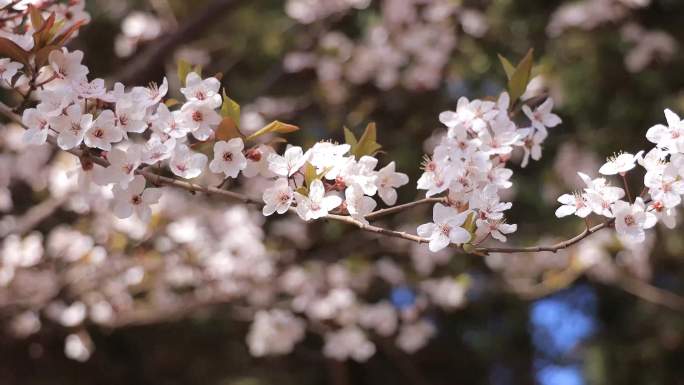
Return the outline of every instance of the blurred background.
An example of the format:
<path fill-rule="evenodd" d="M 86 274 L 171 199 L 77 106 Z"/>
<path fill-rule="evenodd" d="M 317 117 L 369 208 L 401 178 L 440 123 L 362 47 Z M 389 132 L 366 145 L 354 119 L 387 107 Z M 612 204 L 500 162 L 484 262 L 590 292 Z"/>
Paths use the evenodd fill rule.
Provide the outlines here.
<path fill-rule="evenodd" d="M 245 209 L 208 200 L 204 207 L 193 207 L 187 194 L 168 197 L 148 230 L 142 224 L 111 220 L 96 198 L 69 195 L 68 171 L 76 163 L 48 149 L 26 153 L 17 139 L 17 128 L 7 125 L 0 140 L 0 227 L 3 247 L 41 248 L 50 261 L 20 269 L 0 286 L 0 384 L 208 384 L 227 385 L 294 384 L 531 384 L 554 385 L 609 384 L 684 384 L 684 240 L 682 229 L 657 228 L 641 246 L 622 245 L 607 231 L 566 252 L 499 256 L 433 255 L 404 243 L 376 239 L 334 222 L 307 226 L 294 218 L 263 219 Z M 663 108 L 684 112 L 684 2 L 679 0 L 290 0 L 122 1 L 92 0 L 85 5 L 92 19 L 69 47 L 82 50 L 91 75 L 133 86 L 169 78 L 171 92 L 177 92 L 176 62 L 180 59 L 202 66 L 204 75 L 218 74 L 231 97 L 242 105 L 242 129 L 255 129 L 276 118 L 302 127 L 287 140 L 307 146 L 323 138 L 342 140 L 344 125 L 359 134 L 368 122 L 375 121 L 384 151 L 380 164 L 395 160 L 399 171 L 410 174 L 411 184 L 399 190 L 399 203 L 415 199 L 420 161 L 443 131 L 436 116 L 442 111 L 455 109 L 457 98 L 496 96 L 507 84 L 497 53 L 516 62 L 532 47 L 536 63 L 527 96 L 552 95 L 563 124 L 550 130 L 542 158 L 523 169 L 514 166 L 511 221 L 519 231 L 508 239 L 511 244 L 530 245 L 568 238 L 584 228 L 578 219 L 554 217 L 558 195 L 581 187 L 577 170 L 594 176 L 606 157 L 619 150 L 631 152 L 652 147 L 643 136 L 650 126 L 664 121 Z M 417 306 L 422 296 L 414 289 L 428 277 L 458 277 L 463 292 L 456 301 L 424 311 L 432 336 L 414 349 L 400 349 L 380 338 L 375 355 L 364 363 L 326 359 L 321 337 L 312 332 L 286 356 L 253 358 L 245 341 L 251 323 L 239 310 L 272 303 L 276 295 L 264 287 L 283 276 L 277 267 L 296 263 L 329 272 L 331 266 L 342 266 L 349 281 L 360 280 L 358 295 L 370 301 L 386 298 L 397 308 Z M 237 277 L 208 275 L 223 266 L 188 244 L 204 241 L 219 250 L 242 236 L 259 241 L 258 253 L 279 254 L 268 266 L 277 272 L 239 276 L 254 286 L 226 289 Z M 412 231 L 430 215 L 427 206 L 388 219 L 388 225 Z M 77 300 L 87 305 L 90 316 L 86 321 L 69 322 L 69 309 Z M 403 278 L 377 281 L 362 275 L 372 267 L 382 275 L 398 269 Z M 36 207 L 44 208 L 37 220 L 26 222 L 26 214 Z M 225 225 L 244 223 L 250 220 L 249 235 Z M 70 350 L 66 334 L 82 338 Z M 218 222 L 210 217 L 217 211 L 231 210 Z M 240 185 L 241 189 L 258 193 L 260 185 Z M 64 284 L 74 271 L 85 276 Z M 254 270 L 260 259 L 244 261 Z M 632 191 L 642 187 L 635 175 Z"/>

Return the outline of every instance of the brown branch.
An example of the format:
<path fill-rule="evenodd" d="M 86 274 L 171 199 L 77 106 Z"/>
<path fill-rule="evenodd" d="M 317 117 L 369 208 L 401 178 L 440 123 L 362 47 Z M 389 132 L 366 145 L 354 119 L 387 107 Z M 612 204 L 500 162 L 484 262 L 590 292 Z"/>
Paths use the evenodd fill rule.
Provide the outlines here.
<path fill-rule="evenodd" d="M 616 284 L 625 291 L 645 301 L 660 305 L 675 311 L 684 312 L 684 298 L 674 293 L 661 289 L 646 282 L 624 275 L 619 277 Z"/>
<path fill-rule="evenodd" d="M 611 225 L 614 219 L 611 219 L 587 229 L 574 237 L 554 245 L 546 246 L 518 247 L 472 247 L 464 249 L 461 245 L 451 244 L 450 247 L 469 253 L 483 256 L 492 253 L 542 252 L 546 251 L 555 252 L 569 247 L 598 231 Z M 242 194 L 209 186 L 205 186 L 173 178 L 165 177 L 147 170 L 141 169 L 136 171 L 150 182 L 157 185 L 168 185 L 194 192 L 201 192 L 218 195 L 242 202 L 259 205 L 263 204 L 260 200 L 251 198 Z M 364 231 L 407 240 L 419 243 L 429 243 L 428 239 L 404 232 L 391 230 L 361 222 L 349 216 L 329 214 L 323 218 L 339 221 L 353 225 Z M 378 210 L 365 217 L 368 219 L 375 219 L 382 216 L 398 212 L 421 204 L 441 202 L 444 198 L 428 198 L 408 203 L 390 208 Z M 70 149 L 69 152 L 79 157 L 87 156 L 94 162 L 104 167 L 110 165 L 105 159 L 91 155 L 80 149 Z M 22 125 L 21 118 L 5 105 L 0 102 L 0 113 L 6 116 L 18 124 Z M 51 144 L 56 145 L 56 139 L 52 136 L 48 136 L 48 140 Z"/>
<path fill-rule="evenodd" d="M 365 219 L 371 221 L 384 216 L 389 215 L 400 212 L 413 207 L 425 204 L 439 203 L 443 203 L 447 200 L 441 196 L 436 198 L 426 198 L 411 202 L 383 209 L 377 210 L 365 216 Z"/>
<path fill-rule="evenodd" d="M 16 219 L 14 225 L 4 231 L 0 232 L 0 238 L 11 234 L 24 235 L 32 230 L 44 220 L 50 216 L 62 206 L 66 202 L 69 197 L 68 193 L 58 197 L 51 197 L 32 207 L 22 216 Z"/>
<path fill-rule="evenodd" d="M 567 240 L 557 243 L 553 245 L 545 246 L 517 247 L 486 247 L 474 249 L 483 253 L 503 253 L 542 252 L 546 251 L 555 253 L 560 250 L 565 249 L 577 243 L 578 243 L 592 234 L 604 228 L 612 226 L 614 219 L 610 219 L 592 227 L 584 230 L 579 234 Z"/>

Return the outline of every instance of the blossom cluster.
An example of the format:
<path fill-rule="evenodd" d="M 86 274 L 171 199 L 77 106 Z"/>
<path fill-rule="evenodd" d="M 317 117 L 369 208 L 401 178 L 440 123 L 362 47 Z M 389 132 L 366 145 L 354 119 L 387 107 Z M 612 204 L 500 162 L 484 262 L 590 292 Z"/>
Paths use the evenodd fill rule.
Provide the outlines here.
<path fill-rule="evenodd" d="M 285 58 L 284 65 L 288 71 L 297 72 L 306 69 L 314 69 L 329 100 L 338 102 L 347 99 L 348 83 L 357 85 L 371 83 L 384 90 L 399 86 L 412 90 L 434 89 L 440 86 L 443 71 L 456 47 L 456 32 L 459 25 L 467 34 L 481 38 L 489 29 L 484 15 L 479 11 L 448 0 L 386 0 L 382 3 L 380 19 L 365 26 L 361 39 L 355 40 L 340 31 L 332 30 L 322 34 L 315 47 L 292 52 Z M 317 2 L 322 6 L 327 3 L 344 3 L 344 1 Z M 292 0 L 290 4 L 299 3 L 303 1 Z"/>
<path fill-rule="evenodd" d="M 440 114 L 440 121 L 449 129 L 435 148 L 432 156 L 427 158 L 423 166 L 424 172 L 418 181 L 418 189 L 426 190 L 427 197 L 446 192 L 449 206 L 438 203 L 434 206 L 433 222 L 418 226 L 418 234 L 429 239 L 430 251 L 439 251 L 450 244 L 481 243 L 489 237 L 505 242 L 506 235 L 516 231 L 518 225 L 505 223 L 504 212 L 512 207 L 511 202 L 502 202 L 498 191 L 510 188 L 513 171 L 506 166 L 515 148 L 523 149 L 522 167 L 526 166 L 530 157 L 537 161 L 541 156 L 541 145 L 548 135 L 547 128 L 556 126 L 561 123 L 560 117 L 551 112 L 554 102 L 549 98 L 533 110 L 525 104 L 522 108 L 530 125 L 520 128 L 509 116 L 510 96 L 505 92 L 495 101 L 459 99 L 456 111 L 447 111 Z"/>
<path fill-rule="evenodd" d="M 573 194 L 563 194 L 557 199 L 562 205 L 556 212 L 558 218 L 574 214 L 583 219 L 593 213 L 614 221 L 616 231 L 620 237 L 628 242 L 643 242 L 646 238 L 645 231 L 660 221 L 669 228 L 676 226 L 676 210 L 681 204 L 684 191 L 684 123 L 677 114 L 669 110 L 665 110 L 667 125 L 659 124 L 652 127 L 646 132 L 646 138 L 656 146 L 646 153 L 640 151 L 636 154 L 620 153 L 607 159 L 597 172 L 605 177 L 592 178 L 582 172 L 578 173 L 586 185 L 583 190 Z M 627 175 L 639 164 L 646 170 L 643 180 L 644 188 L 639 196 L 632 197 L 629 191 Z M 621 176 L 625 189 L 611 185 L 606 176 Z"/>
<path fill-rule="evenodd" d="M 29 335 L 40 329 L 41 315 L 68 328 L 80 328 L 65 339 L 65 354 L 81 362 L 90 356 L 93 346 L 83 326 L 87 320 L 104 325 L 115 325 L 136 311 L 132 291 L 139 292 L 150 270 L 139 260 L 119 271 L 98 275 L 107 265 L 128 264 L 97 243 L 107 242 L 101 235 L 120 230 L 139 240 L 154 214 L 164 210 L 177 213 L 182 201 L 172 190 L 163 192 L 144 177 L 144 171 L 166 169 L 177 178 L 192 179 L 211 175 L 226 179 L 264 177 L 270 185 L 263 190 L 263 214 L 284 213 L 291 208 L 304 220 L 318 219 L 333 212 L 367 224 L 365 217 L 376 208 L 375 194 L 388 206 L 397 203 L 397 188 L 408 183 L 407 175 L 397 172 L 393 161 L 378 170 L 374 144 L 361 138 L 357 144 L 372 145 L 368 151 L 346 144 L 319 142 L 306 151 L 297 146 L 288 146 L 281 156 L 270 145 L 260 144 L 244 148 L 250 138 L 240 133 L 220 141 L 218 127 L 229 118 L 232 125 L 240 122 L 223 110 L 230 101 L 215 77 L 202 78 L 198 72 L 187 72 L 180 92 L 186 100 L 181 104 L 165 98 L 169 90 L 166 79 L 159 85 L 127 88 L 118 82 L 109 90 L 102 78 L 89 79 L 89 70 L 83 63 L 83 53 L 62 48 L 51 50 L 43 66 L 7 60 L 2 63 L 6 85 L 25 96 L 24 105 L 35 105 L 22 110 L 23 143 L 16 148 L 33 148 L 37 155 L 49 140 L 63 150 L 84 153 L 65 179 L 79 180 L 74 187 L 61 176 L 55 182 L 55 194 L 66 198 L 76 185 L 79 200 L 70 203 L 75 211 L 92 212 L 99 222 L 98 237 L 85 235 L 65 225 L 52 230 L 44 248 L 42 237 L 36 233 L 23 239 L 14 235 L 3 241 L 2 285 L 24 287 L 25 278 L 37 272 L 53 275 L 46 257 L 63 259 L 73 266 L 74 274 L 92 275 L 99 288 L 89 287 L 66 302 L 46 287 L 48 300 L 41 314 L 31 310 L 18 315 L 13 326 L 18 335 Z M 366 331 L 375 330 L 384 337 L 397 333 L 397 345 L 408 351 L 418 350 L 434 332 L 434 327 L 420 316 L 428 297 L 452 309 L 464 302 L 464 285 L 450 278 L 426 280 L 420 287 L 422 301 L 404 299 L 400 305 L 363 303 L 351 287 L 356 284 L 346 267 L 336 264 L 321 267 L 322 282 L 313 273 L 306 284 L 293 285 L 296 270 L 284 265 L 282 286 L 269 286 L 277 276 L 277 259 L 263 248 L 260 228 L 250 225 L 244 208 L 220 212 L 219 219 L 193 206 L 193 216 L 171 222 L 154 247 L 166 251 L 162 280 L 170 289 L 193 286 L 201 298 L 213 290 L 218 298 L 245 298 L 258 309 L 247 340 L 254 355 L 288 353 L 304 335 L 301 313 L 312 322 L 333 322 L 340 328 L 327 331 L 325 354 L 338 359 L 353 358 L 360 361 L 368 359 L 376 350 Z M 233 232 L 213 241 L 198 239 L 199 218 L 211 220 L 225 228 L 240 228 L 245 234 Z M 169 248 L 169 239 L 201 256 L 200 263 L 178 263 L 183 259 Z M 277 296 L 278 289 L 294 298 L 285 311 L 271 303 Z M 207 144 L 214 150 L 212 160 L 200 149 Z M 419 297 L 412 289 L 403 289 L 404 296 Z M 110 214 L 129 222 L 115 222 L 108 218 Z M 111 200 L 111 212 L 100 203 Z M 94 283 L 81 276 L 79 284 Z M 39 12 L 52 15 L 47 7 Z"/>
<path fill-rule="evenodd" d="M 377 351 L 374 338 L 393 339 L 399 348 L 410 353 L 420 349 L 439 331 L 429 316 L 433 309 L 453 310 L 465 305 L 469 277 L 437 273 L 434 266 L 449 262 L 448 245 L 479 246 L 491 238 L 504 242 L 518 227 L 506 222 L 504 213 L 513 206 L 503 198 L 512 185 L 512 160 L 522 152 L 521 166 L 539 158 L 549 129 L 560 124 L 550 97 L 539 104 L 514 100 L 504 91 L 496 100 L 458 99 L 456 110 L 443 112 L 438 118 L 448 129 L 425 162 L 416 188 L 441 201 L 433 206 L 431 222 L 418 226 L 419 243 L 397 238 L 385 241 L 393 254 L 410 257 L 414 265 L 408 268 L 383 255 L 371 260 L 353 261 L 318 258 L 323 252 L 311 249 L 305 221 L 340 217 L 363 228 L 381 203 L 389 207 L 398 203 L 397 189 L 410 183 L 392 160 L 380 168 L 372 125 L 360 140 L 345 134 L 346 144 L 323 140 L 306 149 L 292 144 L 280 151 L 276 145 L 254 140 L 263 134 L 285 133 L 296 128 L 276 122 L 246 134 L 237 110 L 216 77 L 202 77 L 200 70 L 189 71 L 180 78 L 182 101 L 167 97 L 169 81 L 147 87 L 106 86 L 102 78 L 89 79 L 82 52 L 61 47 L 51 50 L 43 62 L 0 59 L 1 86 L 15 90 L 24 97 L 21 108 L 24 131 L 16 124 L 4 139 L 17 156 L 0 157 L 0 212 L 11 206 L 10 181 L 19 178 L 37 190 L 46 189 L 69 210 L 89 217 L 85 226 L 62 224 L 44 232 L 5 236 L 14 224 L 11 218 L 1 220 L 0 288 L 0 304 L 11 303 L 24 310 L 12 316 L 11 330 L 22 337 L 38 332 L 46 319 L 71 331 L 65 339 L 65 355 L 80 361 L 87 360 L 95 348 L 86 331 L 89 324 L 113 327 L 155 318 L 147 314 L 187 308 L 187 303 L 239 303 L 251 322 L 246 341 L 252 356 L 287 354 L 312 331 L 324 337 L 323 353 L 332 359 L 366 361 Z M 620 237 L 642 242 L 657 219 L 671 227 L 684 190 L 684 122 L 671 111 L 666 111 L 668 125 L 652 126 L 646 137 L 657 146 L 648 153 L 618 154 L 598 170 L 603 175 L 625 175 L 639 164 L 646 169 L 644 196 L 632 200 L 627 190 L 580 173 L 587 187 L 577 194 L 561 196 L 557 216 L 598 214 L 613 221 Z M 360 61 L 348 74 L 361 83 L 373 79 L 384 89 L 402 81 L 407 84 L 435 87 L 452 46 L 452 18 L 466 11 L 448 1 L 385 1 L 383 24 L 371 32 L 368 45 L 348 51 L 341 62 Z M 260 214 L 248 205 L 223 205 L 209 199 L 188 200 L 184 192 L 158 186 L 158 179 L 146 177 L 150 173 L 170 175 L 177 184 L 191 179 L 203 184 L 236 181 L 241 189 L 261 194 Z M 0 35 L 32 53 L 35 32 L 23 0 L 2 11 L 10 13 Z M 39 13 L 71 20 L 59 28 L 70 28 L 87 19 L 81 0 L 67 3 L 46 3 Z M 314 18 L 368 5 L 367 1 L 317 1 L 328 6 Z M 280 249 L 265 242 L 264 217 L 289 212 L 299 215 L 269 219 L 269 237 L 286 245 Z M 409 24 L 416 28 L 401 38 L 391 37 L 388 31 Z M 48 141 L 67 151 L 85 154 L 79 159 L 61 152 L 53 158 Z M 340 62 L 320 60 L 319 65 L 340 76 Z M 343 37 L 332 35 L 326 43 L 344 51 Z M 432 59 L 405 69 L 410 56 Z M 399 45 L 401 53 L 384 51 L 389 40 Z M 291 11 L 307 1 L 290 0 Z M 16 140 L 14 131 L 21 131 L 22 141 Z M 370 290 L 381 286 L 381 296 Z M 428 20 L 441 28 L 427 27 Z"/>

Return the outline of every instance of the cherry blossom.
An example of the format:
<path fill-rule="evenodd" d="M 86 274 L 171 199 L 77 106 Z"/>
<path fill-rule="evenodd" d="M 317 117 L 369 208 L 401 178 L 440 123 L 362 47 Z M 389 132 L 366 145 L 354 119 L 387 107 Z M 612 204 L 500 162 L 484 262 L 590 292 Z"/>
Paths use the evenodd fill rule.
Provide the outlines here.
<path fill-rule="evenodd" d="M 135 176 L 135 172 L 141 163 L 142 152 L 139 145 L 132 145 L 125 150 L 118 148 L 113 149 L 108 155 L 108 159 L 111 164 L 105 170 L 106 179 L 108 183 L 115 183 L 124 189 L 126 189 Z"/>
<path fill-rule="evenodd" d="M 377 178 L 375 182 L 377 187 L 378 195 L 383 201 L 386 204 L 391 206 L 395 204 L 397 200 L 397 193 L 395 189 L 407 184 L 410 180 L 406 174 L 395 172 L 395 162 L 392 161 L 377 172 Z"/>
<path fill-rule="evenodd" d="M 653 200 L 661 202 L 667 209 L 679 206 L 682 200 L 681 195 L 684 194 L 684 181 L 679 174 L 679 170 L 671 164 L 660 172 L 647 172 L 644 181 L 644 185 L 649 188 L 649 193 Z"/>
<path fill-rule="evenodd" d="M 286 149 L 285 153 L 281 156 L 277 154 L 270 154 L 268 157 L 269 169 L 278 176 L 290 177 L 300 169 L 307 162 L 309 155 L 304 153 L 301 147 L 295 146 L 291 146 Z"/>
<path fill-rule="evenodd" d="M 116 119 L 113 112 L 110 110 L 103 110 L 99 115 L 92 123 L 86 132 L 84 138 L 84 142 L 88 147 L 97 148 L 107 151 L 111 150 L 111 144 L 121 141 L 123 137 L 123 133 L 116 125 Z"/>
<path fill-rule="evenodd" d="M 285 178 L 278 178 L 273 186 L 264 190 L 263 197 L 265 204 L 262 211 L 265 216 L 269 216 L 275 212 L 279 214 L 284 214 L 290 207 L 294 197 L 294 191 L 290 188 L 288 180 Z"/>
<path fill-rule="evenodd" d="M 276 175 L 269 169 L 268 157 L 275 152 L 271 146 L 261 144 L 247 150 L 246 150 L 244 154 L 247 160 L 247 164 L 243 171 L 243 175 L 249 179 L 258 175 L 267 178 L 272 177 Z"/>
<path fill-rule="evenodd" d="M 22 123 L 28 128 L 24 133 L 23 138 L 26 143 L 37 145 L 44 144 L 47 139 L 50 126 L 47 118 L 34 108 L 29 108 L 24 111 L 22 118 Z"/>
<path fill-rule="evenodd" d="M 226 177 L 236 178 L 241 170 L 245 169 L 247 165 L 247 160 L 242 152 L 244 144 L 241 138 L 233 138 L 227 142 L 223 141 L 219 141 L 214 144 L 214 159 L 210 162 L 209 167 L 210 170 L 215 173 L 224 173 Z"/>
<path fill-rule="evenodd" d="M 546 132 L 546 128 L 551 128 L 559 125 L 562 121 L 557 115 L 551 112 L 554 104 L 552 98 L 548 98 L 533 111 L 526 104 L 521 107 L 524 113 L 530 120 L 533 127 L 540 131 Z"/>
<path fill-rule="evenodd" d="M 221 116 L 209 105 L 195 102 L 191 102 L 183 105 L 181 109 L 181 118 L 183 123 L 197 140 L 204 141 L 210 138 L 214 133 L 213 129 L 221 122 Z"/>
<path fill-rule="evenodd" d="M 433 208 L 433 223 L 424 224 L 419 226 L 417 230 L 418 235 L 429 239 L 429 251 L 436 252 L 446 247 L 450 244 L 462 244 L 467 242 L 471 239 L 471 235 L 468 231 L 461 227 L 467 218 L 468 212 L 464 212 L 460 213 L 453 208 L 437 203 Z"/>
<path fill-rule="evenodd" d="M 185 145 L 178 145 L 170 159 L 169 166 L 173 173 L 178 176 L 187 179 L 191 179 L 199 176 L 205 167 L 208 160 L 207 156 L 203 154 L 194 152 L 188 147 Z"/>
<path fill-rule="evenodd" d="M 377 205 L 376 201 L 372 198 L 368 196 L 365 196 L 361 187 L 355 184 L 347 187 L 345 191 L 345 201 L 347 210 L 352 217 L 364 223 L 368 223 L 364 217 L 373 211 Z"/>
<path fill-rule="evenodd" d="M 0 61 L 0 80 L 6 82 L 8 86 L 11 86 L 12 78 L 16 75 L 17 71 L 21 69 L 24 66 L 20 63 L 12 61 L 8 58 L 2 58 Z"/>
<path fill-rule="evenodd" d="M 66 114 L 57 116 L 50 121 L 50 126 L 54 128 L 59 133 L 57 139 L 58 146 L 65 150 L 71 149 L 79 145 L 83 140 L 86 132 L 91 126 L 93 118 L 91 114 L 82 114 L 80 105 L 72 105 L 66 108 Z"/>
<path fill-rule="evenodd" d="M 612 209 L 615 219 L 615 227 L 618 234 L 625 239 L 634 242 L 643 242 L 645 238 L 645 229 L 649 229 L 655 225 L 657 221 L 656 215 L 646 210 L 646 206 L 643 201 L 639 196 L 633 204 L 630 204 L 621 200 L 614 203 Z"/>
<path fill-rule="evenodd" d="M 155 188 L 145 188 L 146 182 L 144 176 L 136 175 L 133 180 L 125 189 L 120 187 L 119 185 L 115 185 L 113 189 L 114 201 L 113 211 L 116 216 L 120 218 L 129 218 L 134 212 L 142 221 L 147 222 L 151 216 L 150 204 L 156 204 L 161 196 L 161 189 Z"/>
<path fill-rule="evenodd" d="M 657 145 L 657 147 L 673 154 L 676 153 L 684 153 L 684 122 L 677 114 L 668 109 L 664 111 L 668 125 L 667 126 L 660 124 L 650 127 L 646 134 L 646 138 L 651 142 Z"/>
<path fill-rule="evenodd" d="M 586 218 L 590 213 L 591 215 L 592 210 L 587 203 L 583 194 L 563 194 L 556 200 L 563 205 L 556 210 L 555 215 L 559 218 L 574 214 L 581 218 Z"/>
<path fill-rule="evenodd" d="M 213 77 L 202 79 L 196 72 L 191 72 L 187 74 L 185 81 L 185 87 L 180 89 L 181 93 L 186 97 L 186 100 L 203 104 L 212 109 L 219 107 L 222 103 L 222 97 L 219 91 L 220 87 L 220 81 Z"/>
<path fill-rule="evenodd" d="M 78 84 L 89 73 L 89 69 L 81 63 L 83 59 L 83 51 L 78 51 L 68 52 L 67 48 L 64 47 L 60 50 L 52 51 L 49 56 L 49 63 L 56 76 L 60 79 Z"/>
<path fill-rule="evenodd" d="M 640 151 L 635 155 L 628 153 L 620 153 L 607 159 L 607 162 L 599 169 L 599 173 L 606 175 L 610 175 L 623 174 L 632 169 L 636 166 L 636 162 L 642 157 L 643 151 Z"/>
<path fill-rule="evenodd" d="M 325 216 L 332 210 L 338 207 L 343 202 L 341 197 L 334 195 L 325 196 L 325 189 L 322 182 L 319 180 L 314 180 L 309 187 L 308 196 L 306 196 L 298 192 L 295 192 L 295 199 L 297 203 L 297 212 L 303 220 L 311 220 L 320 218 Z"/>

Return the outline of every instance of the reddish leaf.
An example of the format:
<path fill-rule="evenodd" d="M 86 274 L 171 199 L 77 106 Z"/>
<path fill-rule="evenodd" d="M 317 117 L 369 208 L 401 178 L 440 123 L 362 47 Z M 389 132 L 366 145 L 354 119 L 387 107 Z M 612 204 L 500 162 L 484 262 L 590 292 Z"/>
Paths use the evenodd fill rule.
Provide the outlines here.
<path fill-rule="evenodd" d="M 35 55 L 35 62 L 37 67 L 41 67 L 47 64 L 49 57 L 50 53 L 54 50 L 59 50 L 60 48 L 59 46 L 55 45 L 46 45 L 37 51 Z"/>
<path fill-rule="evenodd" d="M 0 56 L 4 56 L 10 58 L 15 61 L 22 63 L 25 67 L 29 67 L 29 53 L 12 41 L 8 39 L 0 37 Z"/>
<path fill-rule="evenodd" d="M 55 45 L 61 46 L 64 45 L 71 35 L 72 35 L 82 26 L 86 23 L 86 20 L 81 20 L 76 22 L 75 23 L 75 24 L 68 29 L 63 33 L 55 38 L 50 44 Z"/>

